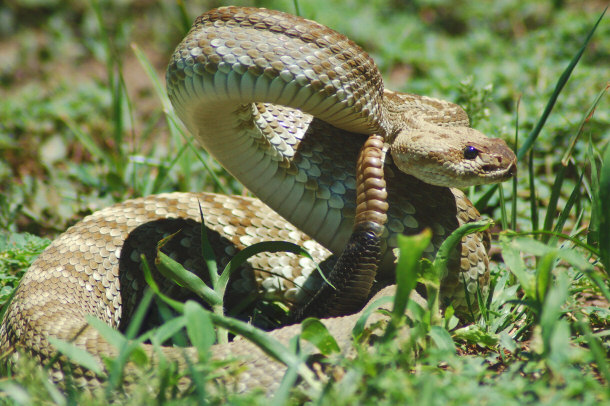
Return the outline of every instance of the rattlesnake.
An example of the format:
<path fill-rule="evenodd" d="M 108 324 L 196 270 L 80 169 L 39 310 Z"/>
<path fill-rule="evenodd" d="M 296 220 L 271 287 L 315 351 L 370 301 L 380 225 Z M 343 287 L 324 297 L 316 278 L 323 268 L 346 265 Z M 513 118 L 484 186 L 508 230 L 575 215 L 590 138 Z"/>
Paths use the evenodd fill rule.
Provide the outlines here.
<path fill-rule="evenodd" d="M 383 255 L 377 276 L 378 281 L 392 281 L 397 233 L 412 234 L 429 227 L 434 233 L 427 255 L 433 255 L 444 238 L 460 224 L 478 219 L 479 213 L 459 190 L 429 184 L 448 184 L 429 171 L 429 163 L 449 176 L 449 186 L 501 181 L 515 174 L 515 157 L 503 141 L 490 139 L 469 127 L 467 116 L 459 106 L 436 99 L 385 90 L 379 73 L 370 57 L 346 37 L 314 22 L 271 10 L 228 7 L 208 12 L 197 19 L 190 32 L 176 50 L 167 70 L 168 93 L 177 113 L 202 146 L 261 200 L 208 194 L 170 194 L 136 199 L 93 213 L 54 241 L 30 268 L 22 280 L 0 327 L 0 348 L 5 355 L 21 350 L 44 362 L 56 352 L 47 337 L 69 340 L 98 356 L 117 353 L 83 318 L 91 314 L 115 328 L 125 328 L 145 285 L 138 270 L 138 253 L 154 250 L 155 238 L 181 230 L 177 245 L 196 245 L 200 201 L 209 232 L 219 254 L 229 254 L 259 240 L 288 240 L 306 246 L 319 262 L 342 250 L 350 234 L 356 211 L 356 182 L 355 163 L 367 134 L 379 134 L 389 146 L 384 167 L 388 206 L 385 227 L 381 238 Z M 309 261 L 289 255 L 259 254 L 235 279 L 227 295 L 228 302 L 259 285 L 265 294 L 280 295 L 290 302 L 301 304 L 318 285 Z M 442 288 L 445 300 L 452 300 L 456 309 L 465 306 L 465 296 L 488 284 L 485 233 L 466 236 Z M 253 367 L 240 377 L 243 388 L 276 382 L 282 370 L 250 345 L 242 341 L 215 348 L 216 356 L 243 354 Z M 354 315 L 329 323 L 344 340 L 349 340 L 348 327 Z M 76 367 L 75 378 L 83 385 L 98 384 L 99 377 Z M 201 274 L 201 260 L 191 251 L 182 261 Z M 181 359 L 184 352 L 163 348 L 169 359 Z M 295 326 L 271 333 L 280 338 L 291 335 Z M 407 176 L 414 168 L 423 181 Z M 62 380 L 62 371 L 53 369 L 54 379 Z M 185 354 L 195 360 L 197 352 L 188 348 Z"/>

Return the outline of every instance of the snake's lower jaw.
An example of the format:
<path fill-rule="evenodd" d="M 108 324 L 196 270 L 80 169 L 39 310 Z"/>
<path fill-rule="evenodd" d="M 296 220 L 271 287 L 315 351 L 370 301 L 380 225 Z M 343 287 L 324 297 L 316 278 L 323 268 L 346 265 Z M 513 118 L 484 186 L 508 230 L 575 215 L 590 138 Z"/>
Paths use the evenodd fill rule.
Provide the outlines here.
<path fill-rule="evenodd" d="M 516 176 L 518 172 L 517 170 L 516 159 L 504 172 L 503 170 L 503 175 L 499 181 L 500 182 L 508 180 Z"/>
<path fill-rule="evenodd" d="M 517 170 L 516 161 L 505 167 L 490 167 L 482 166 L 482 171 L 475 170 L 459 172 L 459 177 L 455 175 L 455 169 L 441 170 L 438 164 L 428 164 L 422 160 L 420 161 L 413 160 L 408 164 L 402 163 L 398 160 L 394 159 L 395 163 L 401 171 L 431 185 L 442 187 L 446 187 L 463 188 L 488 184 L 499 183 L 506 181 L 517 175 Z"/>
<path fill-rule="evenodd" d="M 508 167 L 502 168 L 492 168 L 494 169 L 485 168 L 484 174 L 464 174 L 454 180 L 453 184 L 449 185 L 437 185 L 440 186 L 447 186 L 459 188 L 466 188 L 472 186 L 477 186 L 504 182 L 516 176 L 517 172 L 517 168 L 516 163 L 512 163 Z"/>
<path fill-rule="evenodd" d="M 479 177 L 483 181 L 479 184 L 487 184 L 504 182 L 516 176 L 517 174 L 517 160 L 515 154 L 507 148 L 508 149 L 501 151 L 503 152 L 502 156 L 498 156 L 493 159 L 494 163 L 489 165 L 483 165 L 481 168 L 482 172 Z"/>

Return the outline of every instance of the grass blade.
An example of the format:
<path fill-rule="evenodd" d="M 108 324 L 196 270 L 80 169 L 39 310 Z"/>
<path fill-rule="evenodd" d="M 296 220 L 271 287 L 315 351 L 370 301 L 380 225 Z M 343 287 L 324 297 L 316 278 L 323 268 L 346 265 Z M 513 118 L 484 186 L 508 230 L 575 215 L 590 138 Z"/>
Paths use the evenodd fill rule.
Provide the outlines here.
<path fill-rule="evenodd" d="M 408 236 L 398 235 L 398 245 L 400 253 L 396 270 L 396 280 L 397 286 L 392 313 L 393 324 L 396 325 L 404 316 L 411 292 L 415 287 L 417 283 L 418 270 L 420 266 L 419 263 L 423 253 L 430 243 L 432 235 L 431 230 L 427 229 L 414 236 Z"/>
<path fill-rule="evenodd" d="M 394 297 L 389 296 L 385 296 L 378 299 L 374 302 L 369 304 L 362 313 L 360 317 L 353 327 L 352 332 L 352 337 L 357 340 L 361 337 L 364 332 L 367 321 L 371 314 L 376 311 L 383 306 L 390 303 L 394 302 Z"/>
<path fill-rule="evenodd" d="M 318 388 L 319 385 L 315 378 L 313 373 L 301 359 L 280 342 L 262 330 L 239 320 L 226 317 L 209 312 L 211 318 L 215 325 L 225 328 L 235 334 L 238 334 L 256 344 L 263 352 L 282 363 L 290 368 L 295 368 L 299 374 L 308 384 L 314 388 Z"/>
<path fill-rule="evenodd" d="M 452 232 L 443 242 L 440 247 L 432 264 L 428 277 L 423 282 L 427 289 L 431 321 L 431 325 L 438 325 L 440 322 L 440 287 L 442 279 L 447 275 L 448 262 L 456 247 L 466 235 L 487 230 L 494 222 L 486 218 L 485 220 L 467 223 L 462 225 Z M 470 300 L 467 294 L 467 301 Z"/>
<path fill-rule="evenodd" d="M 153 299 L 154 293 L 150 289 L 146 289 L 135 311 L 130 320 L 129 325 L 125 333 L 125 337 L 128 339 L 132 339 L 136 337 L 137 334 L 140 330 Z"/>
<path fill-rule="evenodd" d="M 532 228 L 532 230 L 539 230 L 538 202 L 537 200 L 535 176 L 533 158 L 533 151 L 530 151 L 528 161 L 528 174 L 530 193 L 529 192 L 530 209 L 530 213 Z"/>
<path fill-rule="evenodd" d="M 340 352 L 340 349 L 335 339 L 329 332 L 325 325 L 316 318 L 306 318 L 301 324 L 302 333 L 301 334 L 301 338 L 306 340 L 313 344 L 323 355 L 328 355 Z"/>
<path fill-rule="evenodd" d="M 543 347 L 546 354 L 546 356 L 551 349 L 551 343 L 552 335 L 556 329 L 557 322 L 564 311 L 562 307 L 566 301 L 568 296 L 568 288 L 569 284 L 567 274 L 561 273 L 557 275 L 556 284 L 551 288 L 541 304 L 540 321 L 540 326 L 542 330 Z M 553 266 L 549 264 L 551 268 Z"/>
<path fill-rule="evenodd" d="M 165 254 L 159 251 L 155 261 L 158 271 L 167 278 L 173 281 L 179 285 L 186 288 L 195 293 L 209 304 L 212 306 L 221 305 L 223 301 L 222 296 L 206 285 L 204 281 L 195 274 L 185 269 L 182 265 Z"/>
<path fill-rule="evenodd" d="M 148 262 L 144 254 L 141 254 L 141 259 L 143 266 L 143 271 L 145 280 L 153 292 L 164 302 L 177 312 L 182 314 L 184 311 L 184 304 L 169 297 L 161 292 L 161 290 L 152 276 Z"/>
<path fill-rule="evenodd" d="M 222 296 L 224 293 L 230 277 L 235 270 L 250 257 L 262 252 L 267 252 L 271 253 L 280 252 L 289 252 L 298 255 L 302 255 L 312 260 L 313 262 L 313 257 L 302 247 L 296 244 L 284 241 L 263 241 L 252 245 L 245 248 L 234 256 L 225 267 L 218 281 L 218 288 L 217 292 Z M 316 262 L 316 268 L 325 281 L 327 283 L 332 286 L 328 280 L 324 277 L 323 273 Z"/>
<path fill-rule="evenodd" d="M 511 218 L 510 229 L 516 229 L 517 225 L 517 176 L 514 176 L 512 180 L 511 213 Z M 519 110 L 521 98 L 519 97 L 516 104 L 515 112 L 515 134 L 514 151 L 518 150 L 519 140 Z"/>
<path fill-rule="evenodd" d="M 508 222 L 508 218 L 506 210 L 506 200 L 505 200 L 503 187 L 499 185 L 498 188 L 499 200 L 499 204 L 501 212 L 501 220 L 502 229 L 507 230 L 509 227 Z"/>
<path fill-rule="evenodd" d="M 558 233 L 562 230 L 564 225 L 568 218 L 570 212 L 572 208 L 580 196 L 580 190 L 584 175 L 584 171 L 580 177 L 578 181 L 572 191 L 564 207 L 561 211 L 556 223 L 554 231 Z M 556 239 L 555 237 L 548 239 L 549 245 L 555 245 Z"/>
<path fill-rule="evenodd" d="M 610 146 L 607 146 L 603 157 L 599 182 L 599 247 L 601 259 L 606 271 L 607 275 L 610 276 Z"/>
<path fill-rule="evenodd" d="M 566 170 L 568 168 L 560 164 L 558 172 L 555 178 L 548 204 L 545 218 L 543 226 L 543 229 L 549 231 L 553 229 L 553 223 L 557 210 L 558 203 L 559 197 L 565 176 Z M 548 242 L 548 237 L 543 235 L 543 242 Z"/>
<path fill-rule="evenodd" d="M 598 94 L 590 108 L 587 111 L 579 124 L 578 129 L 576 133 L 570 141 L 568 149 L 564 155 L 561 162 L 563 166 L 567 166 L 570 157 L 578 139 L 582 133 L 585 125 L 593 116 L 596 108 L 599 103 L 606 92 L 610 87 L 610 83 L 608 83 Z"/>
<path fill-rule="evenodd" d="M 18 405 L 33 405 L 32 397 L 26 388 L 22 386 L 15 381 L 11 380 L 4 380 L 0 382 L 0 391 L 3 395 L 3 397 L 10 399 Z"/>
<path fill-rule="evenodd" d="M 156 94 L 162 104 L 166 117 L 166 121 L 175 140 L 181 138 L 185 141 L 204 167 L 216 186 L 217 190 L 224 194 L 230 194 L 223 182 L 221 182 L 214 170 L 207 161 L 209 158 L 204 158 L 200 149 L 194 146 L 191 140 L 191 136 L 186 134 L 177 117 L 166 93 L 165 89 L 154 68 L 142 50 L 136 44 L 132 44 L 132 49 L 137 59 L 152 83 Z M 176 157 L 172 162 L 172 166 L 179 161 Z M 187 171 L 182 171 L 185 176 Z M 175 136 L 178 133 L 181 137 Z"/>
<path fill-rule="evenodd" d="M 231 193 L 207 161 L 212 159 L 208 156 L 204 157 L 200 149 L 194 145 L 191 139 L 192 137 L 184 132 L 183 128 L 178 124 L 180 121 L 175 115 L 173 109 L 166 112 L 170 125 L 169 123 L 170 128 L 175 128 L 189 146 L 191 150 L 204 167 L 206 171 L 216 186 L 217 191 L 223 194 L 231 194 Z"/>
<path fill-rule="evenodd" d="M 164 342 L 175 336 L 180 330 L 186 326 L 187 321 L 186 317 L 182 316 L 178 316 L 166 322 L 162 325 L 156 329 L 151 337 L 151 342 L 159 345 Z M 181 346 L 187 345 L 185 340 Z"/>
<path fill-rule="evenodd" d="M 201 224 L 201 250 L 204 261 L 208 270 L 212 287 L 216 290 L 218 287 L 218 281 L 219 277 L 217 264 L 215 255 L 211 245 L 208 238 L 207 229 L 205 225 L 204 217 L 202 208 L 200 202 L 198 202 Z"/>
<path fill-rule="evenodd" d="M 147 76 L 153 85 L 153 88 L 165 111 L 171 111 L 172 107 L 170 102 L 165 92 L 165 88 L 158 76 L 156 71 L 150 62 L 146 55 L 140 48 L 137 44 L 133 43 L 132 42 L 131 47 L 133 52 L 142 68 L 143 68 Z"/>
<path fill-rule="evenodd" d="M 585 338 L 600 373 L 604 378 L 607 384 L 610 383 L 610 364 L 606 352 L 599 339 L 593 335 L 589 324 L 579 319 L 577 325 L 579 327 Z"/>
<path fill-rule="evenodd" d="M 535 127 L 530 133 L 523 144 L 518 150 L 516 155 L 518 160 L 522 160 L 533 145 L 545 124 L 555 104 L 557 99 L 575 68 L 603 17 L 607 9 L 602 12 L 602 13 L 585 39 L 581 47 L 561 75 L 550 98 L 547 103 L 543 112 Z M 475 203 L 475 207 L 479 210 L 485 207 L 495 192 L 496 188 L 500 185 L 496 184 L 490 187 Z M 532 229 L 537 230 L 537 226 Z"/>
<path fill-rule="evenodd" d="M 282 406 L 288 404 L 288 400 L 292 389 L 297 381 L 298 377 L 298 370 L 293 367 L 288 367 L 283 377 L 279 387 L 274 394 L 270 406 Z M 289 345 L 291 350 L 298 354 L 299 352 L 299 336 L 297 335 L 290 340 Z M 305 361 L 304 357 L 301 361 Z"/>
<path fill-rule="evenodd" d="M 489 228 L 493 224 L 493 220 L 485 219 L 480 221 L 465 223 L 452 232 L 443 242 L 437 253 L 434 263 L 434 267 L 438 268 L 442 276 L 446 273 L 447 265 L 451 255 L 452 251 L 462 239 L 466 235 L 478 232 L 481 232 Z"/>
<path fill-rule="evenodd" d="M 208 312 L 204 310 L 201 305 L 193 301 L 190 300 L 185 303 L 184 311 L 184 315 L 186 322 L 186 328 L 189 338 L 198 351 L 200 359 L 207 359 L 209 351 L 216 338 L 215 330 Z"/>
<path fill-rule="evenodd" d="M 516 244 L 514 238 L 512 241 L 506 234 L 502 234 L 500 240 L 500 244 L 504 261 L 511 273 L 515 275 L 521 286 L 526 296 L 531 297 L 535 297 L 535 292 L 536 292 L 534 279 L 532 275 L 527 272 L 527 268 L 519 252 L 519 248 Z"/>
<path fill-rule="evenodd" d="M 598 155 L 594 152 L 591 138 L 589 138 L 588 149 L 588 156 L 590 157 L 591 173 L 590 181 L 591 185 L 591 216 L 587 236 L 587 244 L 594 246 L 598 246 L 599 240 L 599 233 L 601 209 L 600 194 L 600 179 L 599 181 L 600 172 L 597 165 Z"/>
<path fill-rule="evenodd" d="M 452 354 L 456 354 L 456 347 L 451 336 L 447 330 L 442 327 L 438 326 L 431 326 L 430 330 L 428 334 L 438 349 L 445 352 Z"/>
<path fill-rule="evenodd" d="M 477 210 L 481 211 L 485 208 L 486 208 L 489 202 L 495 193 L 499 185 L 495 184 L 490 186 L 487 190 L 474 204 L 477 209 Z"/>
<path fill-rule="evenodd" d="M 114 329 L 110 326 L 101 320 L 96 317 L 90 315 L 85 318 L 89 324 L 98 331 L 98 332 L 106 341 L 112 345 L 117 349 L 119 349 L 127 343 L 127 339 L 119 331 Z"/>
<path fill-rule="evenodd" d="M 557 252 L 549 252 L 541 257 L 538 263 L 536 274 L 536 294 L 535 299 L 540 305 L 544 302 L 550 287 L 551 278 L 551 274 L 557 256 Z"/>
<path fill-rule="evenodd" d="M 554 106 L 559 95 L 570 77 L 572 72 L 582 56 L 593 35 L 602 19 L 605 14 L 606 10 L 604 10 L 585 39 L 580 49 L 568 65 L 561 75 L 549 100 L 540 118 L 535 127 L 526 139 L 517 153 L 517 159 L 519 160 L 523 158 L 533 145 L 545 124 Z"/>
<path fill-rule="evenodd" d="M 88 133 L 81 130 L 78 126 L 68 115 L 62 114 L 60 118 L 72 132 L 91 155 L 102 161 L 105 167 L 112 168 L 114 167 L 114 160 L 110 154 L 108 154 L 98 146 L 92 136 Z"/>
<path fill-rule="evenodd" d="M 98 376 L 103 374 L 103 369 L 97 358 L 87 351 L 69 342 L 64 341 L 54 337 L 48 337 L 49 342 L 61 353 L 70 359 L 70 361 L 83 367 L 93 372 Z"/>

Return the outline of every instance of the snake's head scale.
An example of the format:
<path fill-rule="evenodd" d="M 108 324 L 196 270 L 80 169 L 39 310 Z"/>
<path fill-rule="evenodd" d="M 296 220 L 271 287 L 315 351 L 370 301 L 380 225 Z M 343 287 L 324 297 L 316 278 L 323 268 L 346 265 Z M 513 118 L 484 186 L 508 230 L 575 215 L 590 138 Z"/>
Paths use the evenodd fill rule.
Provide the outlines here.
<path fill-rule="evenodd" d="M 468 127 L 445 127 L 431 126 L 427 128 L 405 130 L 400 132 L 390 147 L 393 160 L 400 170 L 430 184 L 447 187 L 462 187 L 501 182 L 506 180 L 516 175 L 516 156 L 504 141 L 500 139 L 489 138 L 478 131 Z"/>

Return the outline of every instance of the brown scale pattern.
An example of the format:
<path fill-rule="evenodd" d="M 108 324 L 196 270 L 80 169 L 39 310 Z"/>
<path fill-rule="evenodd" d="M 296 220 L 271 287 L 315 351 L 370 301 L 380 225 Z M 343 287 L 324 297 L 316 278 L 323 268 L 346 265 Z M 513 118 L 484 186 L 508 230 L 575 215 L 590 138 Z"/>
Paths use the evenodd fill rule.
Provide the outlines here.
<path fill-rule="evenodd" d="M 145 284 L 140 268 L 140 254 L 144 253 L 152 265 L 158 240 L 179 231 L 166 249 L 189 269 L 205 278 L 206 272 L 199 251 L 200 243 L 199 202 L 203 211 L 210 240 L 213 244 L 220 266 L 224 266 L 233 255 L 246 246 L 261 241 L 283 239 L 307 246 L 315 261 L 322 262 L 330 253 L 255 199 L 205 194 L 186 194 L 174 193 L 132 200 L 107 208 L 87 217 L 56 239 L 34 263 L 22 280 L 0 329 L 0 350 L 7 355 L 16 349 L 25 351 L 42 361 L 51 357 L 54 348 L 47 341 L 48 336 L 69 340 L 77 337 L 75 343 L 91 350 L 95 354 L 114 355 L 115 351 L 85 322 L 85 315 L 93 315 L 115 328 L 124 328 L 142 295 Z M 304 260 L 288 255 L 263 253 L 253 257 L 234 280 L 227 298 L 227 303 L 235 302 L 254 289 L 261 272 L 279 272 L 278 268 L 289 268 L 295 277 Z M 182 291 L 167 283 L 156 273 L 157 278 L 168 293 L 179 299 L 187 298 Z"/>
<path fill-rule="evenodd" d="M 53 356 L 54 350 L 47 340 L 49 336 L 70 340 L 97 355 L 116 355 L 115 349 L 104 341 L 83 319 L 86 314 L 94 315 L 115 328 L 124 328 L 145 286 L 139 268 L 140 252 L 150 258 L 158 239 L 180 230 L 174 242 L 176 246 L 167 248 L 188 268 L 205 276 L 200 257 L 191 248 L 199 246 L 199 203 L 201 203 L 210 239 L 214 244 L 216 252 L 221 264 L 226 264 L 228 257 L 249 244 L 259 241 L 277 239 L 278 232 L 286 239 L 307 247 L 317 261 L 322 262 L 329 253 L 255 199 L 207 194 L 183 194 L 175 193 L 132 200 L 108 208 L 89 216 L 62 235 L 38 258 L 23 278 L 0 329 L 0 349 L 4 355 L 20 349 L 43 361 Z M 282 370 L 262 353 L 242 340 L 230 346 L 222 346 L 214 351 L 216 357 L 241 357 L 252 368 L 240 377 L 239 386 L 248 387 L 273 382 L 268 388 L 274 388 Z M 238 276 L 236 281 L 245 280 L 242 285 L 229 292 L 228 302 L 233 294 L 239 296 L 245 293 L 241 288 L 257 278 L 256 271 L 275 270 L 278 263 L 294 272 L 302 268 L 300 260 L 294 261 L 268 254 L 258 254 Z M 480 244 L 467 242 L 462 245 L 462 261 L 471 261 L 483 273 L 475 278 L 485 282 L 486 255 Z M 456 219 L 460 222 L 476 220 L 479 215 L 459 193 L 455 191 L 454 203 L 458 208 Z M 81 386 L 96 386 L 100 381 L 89 372 L 77 368 L 75 373 Z M 349 341 L 337 329 L 355 321 L 357 315 L 327 322 L 344 342 Z M 185 298 L 181 291 L 161 281 L 167 292 L 179 299 Z M 274 336 L 287 342 L 294 329 L 280 329 Z M 181 353 L 165 349 L 166 356 L 181 362 Z M 52 370 L 57 380 L 62 376 L 60 370 Z M 193 356 L 194 349 L 187 352 Z"/>
<path fill-rule="evenodd" d="M 181 52 L 174 55 L 168 70 L 167 80 L 169 88 L 178 88 L 185 77 L 205 72 L 212 75 L 219 71 L 230 70 L 250 75 L 254 78 L 264 76 L 270 80 L 279 78 L 286 83 L 295 82 L 303 85 L 307 82 L 320 97 L 310 99 L 313 115 L 323 117 L 327 106 L 338 104 L 348 107 L 352 116 L 345 123 L 354 122 L 353 126 L 375 131 L 385 131 L 384 124 L 375 119 L 381 115 L 383 81 L 372 59 L 345 36 L 312 21 L 269 10 L 246 8 L 227 7 L 208 12 L 198 18 L 184 40 Z M 252 41 L 254 37 L 259 38 L 256 42 Z M 325 100 L 321 105 L 317 100 Z M 366 80 L 354 80 L 362 77 Z M 284 101 L 283 105 L 291 105 Z"/>

